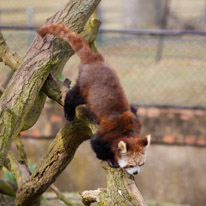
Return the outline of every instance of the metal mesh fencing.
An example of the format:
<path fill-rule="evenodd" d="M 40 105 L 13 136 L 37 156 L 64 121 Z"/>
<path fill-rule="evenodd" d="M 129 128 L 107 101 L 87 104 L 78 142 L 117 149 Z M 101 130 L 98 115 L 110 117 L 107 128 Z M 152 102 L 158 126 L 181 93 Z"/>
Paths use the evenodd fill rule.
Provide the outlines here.
<path fill-rule="evenodd" d="M 174 36 L 166 36 L 160 39 L 160 36 L 142 35 L 137 35 L 114 33 L 100 33 L 97 39 L 97 48 L 103 55 L 108 63 L 117 71 L 130 102 L 135 105 L 154 106 L 179 107 L 187 107 L 206 108 L 206 40 L 205 36 L 196 35 Z M 23 56 L 26 52 L 34 38 L 36 34 L 32 31 L 5 31 L 2 32 L 10 48 L 14 50 Z M 78 72 L 78 67 L 79 59 L 74 56 L 68 62 L 65 67 L 64 75 L 74 81 Z M 159 45 L 161 45 L 161 54 L 159 51 Z M 0 67 L 5 67 L 2 63 Z M 160 58 L 157 62 L 157 57 Z"/>
<path fill-rule="evenodd" d="M 206 50 L 204 46 L 206 42 L 205 37 L 198 36 L 170 37 L 164 37 L 161 41 L 159 36 L 143 36 L 123 34 L 124 35 L 107 33 L 109 34 L 101 34 L 98 38 L 97 49 L 102 53 L 109 64 L 115 68 L 120 78 L 130 102 L 135 105 L 152 106 L 185 107 L 206 107 Z M 162 42 L 161 58 L 158 62 L 157 60 L 159 54 L 159 42 Z"/>

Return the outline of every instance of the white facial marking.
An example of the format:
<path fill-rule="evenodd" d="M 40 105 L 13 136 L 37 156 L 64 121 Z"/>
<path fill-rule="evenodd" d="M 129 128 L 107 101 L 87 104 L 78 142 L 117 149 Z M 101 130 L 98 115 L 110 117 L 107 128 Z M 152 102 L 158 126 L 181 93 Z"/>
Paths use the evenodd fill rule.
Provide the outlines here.
<path fill-rule="evenodd" d="M 126 170 L 128 173 L 133 175 L 134 173 L 139 174 L 140 172 L 140 167 L 135 167 L 133 168 L 127 168 Z"/>
<path fill-rule="evenodd" d="M 128 161 L 125 159 L 122 159 L 118 160 L 118 163 L 121 168 L 123 168 L 128 165 Z"/>

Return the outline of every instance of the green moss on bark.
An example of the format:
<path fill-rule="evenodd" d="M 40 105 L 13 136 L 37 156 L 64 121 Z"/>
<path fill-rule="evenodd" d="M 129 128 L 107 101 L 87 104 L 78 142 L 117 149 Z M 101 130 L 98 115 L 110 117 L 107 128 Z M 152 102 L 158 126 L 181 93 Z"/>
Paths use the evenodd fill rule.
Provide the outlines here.
<path fill-rule="evenodd" d="M 11 141 L 22 129 L 31 108 L 47 77 L 52 70 L 58 71 L 59 66 L 63 67 L 69 57 L 73 53 L 67 43 L 63 43 L 65 50 L 62 50 L 62 44 L 59 44 L 59 41 L 55 41 L 51 44 L 55 37 L 49 37 L 48 41 L 44 41 L 39 35 L 35 39 L 21 65 L 12 77 L 0 100 L 0 151 L 1 149 L 0 158 L 0 167 L 2 166 L 10 147 Z M 63 22 L 69 26 L 74 31 L 81 32 L 87 20 L 98 4 L 100 0 L 90 0 L 86 1 L 72 0 L 64 8 L 46 22 Z"/>

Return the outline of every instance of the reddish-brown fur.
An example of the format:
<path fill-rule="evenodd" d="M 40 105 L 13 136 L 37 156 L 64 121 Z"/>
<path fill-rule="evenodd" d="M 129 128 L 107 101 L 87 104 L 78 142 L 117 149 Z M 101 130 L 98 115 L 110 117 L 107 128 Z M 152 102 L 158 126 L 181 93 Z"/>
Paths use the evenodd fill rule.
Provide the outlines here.
<path fill-rule="evenodd" d="M 68 42 L 69 42 L 72 47 L 72 48 L 79 56 L 82 63 L 93 63 L 99 61 L 103 61 L 103 57 L 99 54 L 95 54 L 89 47 L 87 43 L 79 36 L 75 33 L 71 31 L 63 24 L 50 24 L 50 25 L 40 28 L 37 32 L 43 37 L 48 33 L 56 36 Z"/>
<path fill-rule="evenodd" d="M 131 151 L 136 150 L 140 152 L 143 150 L 145 138 L 139 138 L 140 124 L 136 115 L 132 111 L 118 77 L 113 69 L 105 63 L 103 57 L 99 54 L 94 53 L 89 47 L 87 43 L 79 35 L 69 30 L 64 24 L 53 24 L 43 27 L 37 32 L 43 37 L 48 33 L 56 36 L 70 43 L 71 47 L 80 58 L 81 62 L 80 66 L 79 75 L 76 84 L 67 95 L 65 102 L 65 115 L 68 120 L 72 120 L 75 115 L 75 107 L 84 103 L 88 104 L 90 110 L 96 117 L 100 124 L 98 132 L 92 139 L 92 146 L 97 155 L 97 157 L 103 160 L 110 161 L 115 167 L 118 156 L 118 142 L 123 139 L 127 144 Z"/>

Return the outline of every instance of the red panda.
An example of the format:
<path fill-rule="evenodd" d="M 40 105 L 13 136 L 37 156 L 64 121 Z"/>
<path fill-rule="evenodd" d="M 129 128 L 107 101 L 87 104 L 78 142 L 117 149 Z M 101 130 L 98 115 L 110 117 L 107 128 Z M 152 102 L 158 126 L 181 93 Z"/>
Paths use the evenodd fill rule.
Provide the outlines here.
<path fill-rule="evenodd" d="M 131 174 L 138 174 L 142 165 L 143 167 L 146 156 L 146 151 L 150 143 L 150 135 L 143 138 L 140 137 L 140 123 L 137 117 L 135 109 L 131 107 L 127 99 L 116 72 L 105 62 L 101 54 L 94 53 L 83 39 L 81 36 L 71 31 L 63 24 L 51 24 L 41 28 L 36 32 L 43 37 L 48 33 L 56 36 L 68 42 L 74 51 L 80 58 L 80 65 L 79 74 L 75 85 L 66 95 L 64 108 L 65 116 L 68 121 L 72 121 L 75 116 L 75 109 L 78 105 L 87 104 L 89 109 L 95 116 L 99 123 L 99 127 L 97 132 L 91 139 L 91 145 L 98 158 L 107 162 L 112 167 L 121 167 Z"/>

